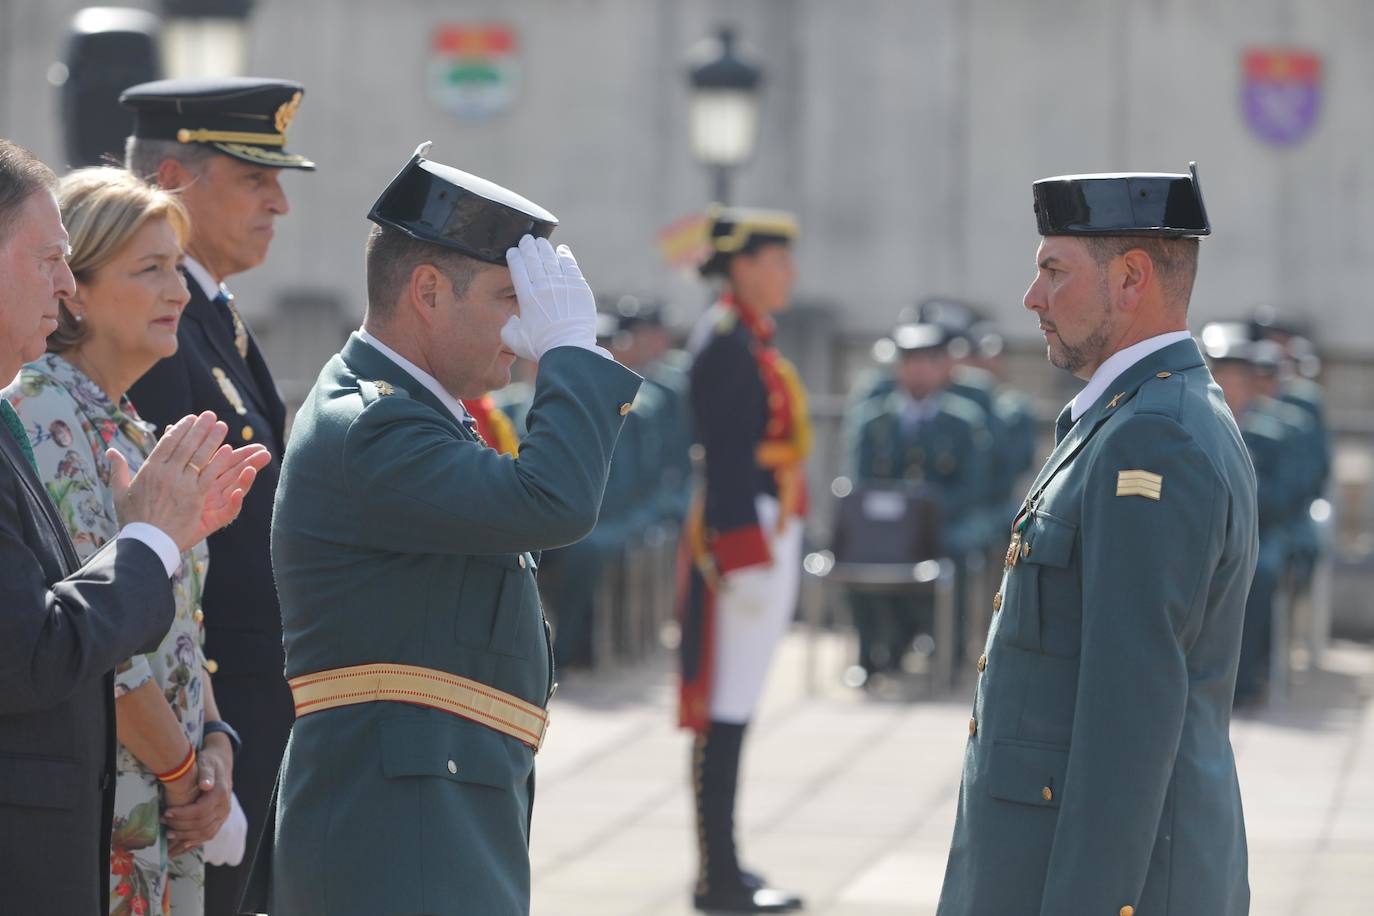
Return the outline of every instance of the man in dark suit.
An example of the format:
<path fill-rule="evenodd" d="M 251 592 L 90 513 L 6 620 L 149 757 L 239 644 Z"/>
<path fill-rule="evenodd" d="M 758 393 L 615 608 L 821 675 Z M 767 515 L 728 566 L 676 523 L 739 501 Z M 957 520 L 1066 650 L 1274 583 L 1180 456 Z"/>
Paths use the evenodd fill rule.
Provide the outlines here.
<path fill-rule="evenodd" d="M 285 437 L 286 410 L 257 344 L 240 317 L 224 280 L 259 265 L 266 257 L 274 220 L 289 210 L 279 179 L 282 169 L 314 169 L 313 162 L 285 150 L 286 131 L 300 103 L 304 88 L 290 81 L 238 78 L 210 80 L 168 80 L 131 87 L 120 99 L 137 114 L 127 151 L 127 167 L 167 188 L 177 188 L 191 216 L 192 233 L 187 245 L 186 272 L 191 296 L 178 332 L 179 348 L 130 389 L 130 399 L 145 418 L 160 425 L 189 412 L 210 409 L 229 421 L 229 441 L 236 445 L 262 443 L 275 456 L 247 501 L 240 522 L 209 539 L 210 565 L 203 598 L 208 664 L 222 717 L 238 729 L 243 742 L 234 764 L 234 789 L 249 820 L 249 837 L 257 838 L 294 715 L 290 693 L 284 680 L 280 614 L 269 557 L 269 526 Z M 206 913 L 212 916 L 234 913 L 247 871 L 242 867 L 212 867 L 207 870 Z"/>
<path fill-rule="evenodd" d="M 35 471 L 30 442 L 12 406 L 0 399 L 0 861 L 4 862 L 4 912 L 73 914 L 105 912 L 107 906 L 115 747 L 113 668 L 121 659 L 154 649 L 171 624 L 175 606 L 169 580 L 180 562 L 180 552 L 234 518 L 265 454 L 260 447 L 237 451 L 219 447 L 228 429 L 211 414 L 185 418 L 169 431 L 132 481 L 124 461 L 112 452 L 116 509 L 123 526 L 117 538 L 81 566 L 61 520 Z M 23 363 L 44 353 L 47 335 L 55 329 L 59 299 L 74 294 L 75 281 L 65 259 L 70 245 L 53 192 L 57 177 L 27 150 L 0 139 L 0 378 L 13 378 Z"/>

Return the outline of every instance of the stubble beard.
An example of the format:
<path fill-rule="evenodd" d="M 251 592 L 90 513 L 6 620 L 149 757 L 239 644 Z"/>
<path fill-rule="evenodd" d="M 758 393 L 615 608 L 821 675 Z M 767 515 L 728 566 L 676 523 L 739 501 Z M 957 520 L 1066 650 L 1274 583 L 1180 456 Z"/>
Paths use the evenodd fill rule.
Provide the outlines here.
<path fill-rule="evenodd" d="M 1076 374 L 1087 366 L 1101 363 L 1100 357 L 1110 342 L 1112 335 L 1111 320 L 1112 316 L 1111 307 L 1104 279 L 1101 285 L 1100 296 L 1102 304 L 1101 320 L 1085 338 L 1076 344 L 1071 344 L 1056 332 L 1058 347 L 1051 343 L 1047 345 L 1047 359 L 1055 367 Z"/>

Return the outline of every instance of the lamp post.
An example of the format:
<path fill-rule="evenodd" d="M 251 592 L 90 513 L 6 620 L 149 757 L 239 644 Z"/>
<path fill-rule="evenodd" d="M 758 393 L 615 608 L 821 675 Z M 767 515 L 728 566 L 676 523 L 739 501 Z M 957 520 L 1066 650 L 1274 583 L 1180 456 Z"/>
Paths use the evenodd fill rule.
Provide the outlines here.
<path fill-rule="evenodd" d="M 247 22 L 254 0 L 161 0 L 164 23 L 162 31 L 162 48 L 164 68 L 170 77 L 216 77 L 241 75 L 245 68 L 247 45 Z"/>
<path fill-rule="evenodd" d="M 690 136 L 693 155 L 713 172 L 715 201 L 724 204 L 729 202 L 729 185 L 731 170 L 746 161 L 752 154 L 756 139 L 758 115 L 758 90 L 763 76 L 760 68 L 737 56 L 735 34 L 731 27 L 719 27 L 716 35 L 697 44 L 689 54 L 689 82 L 691 94 L 689 102 Z"/>

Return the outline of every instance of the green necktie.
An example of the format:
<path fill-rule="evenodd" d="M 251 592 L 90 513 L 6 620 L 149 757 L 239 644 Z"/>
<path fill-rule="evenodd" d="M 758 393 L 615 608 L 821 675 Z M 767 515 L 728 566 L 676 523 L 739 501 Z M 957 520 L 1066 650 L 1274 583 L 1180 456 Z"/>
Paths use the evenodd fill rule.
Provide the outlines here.
<path fill-rule="evenodd" d="M 0 398 L 0 415 L 8 427 L 35 471 L 38 470 L 34 453 L 23 424 L 14 408 L 7 400 Z"/>

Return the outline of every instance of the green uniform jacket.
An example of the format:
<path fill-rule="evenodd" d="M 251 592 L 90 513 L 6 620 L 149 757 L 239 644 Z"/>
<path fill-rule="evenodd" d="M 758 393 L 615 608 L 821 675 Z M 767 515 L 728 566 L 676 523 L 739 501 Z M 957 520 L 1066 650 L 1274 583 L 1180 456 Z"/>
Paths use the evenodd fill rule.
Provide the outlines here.
<path fill-rule="evenodd" d="M 1032 488 L 1023 550 L 1004 576 L 977 686 L 952 845 L 939 910 L 941 916 L 1004 914 L 1051 916 L 1243 916 L 1248 910 L 1247 854 L 1242 809 L 1228 732 L 1246 599 L 1257 556 L 1256 479 L 1239 432 L 1193 341 L 1182 341 L 1152 354 L 1127 370 L 1061 439 Z"/>
<path fill-rule="evenodd" d="M 992 463 L 986 427 L 986 413 L 974 402 L 948 390 L 934 394 L 938 408 L 911 433 L 903 431 L 901 420 L 904 399 L 898 392 L 869 402 L 862 407 L 852 473 L 860 483 L 902 480 L 929 483 L 940 498 L 942 539 L 951 556 L 960 557 L 979 546 L 983 533 L 980 509 Z"/>
<path fill-rule="evenodd" d="M 365 663 L 397 662 L 457 673 L 544 707 L 552 691 L 552 659 L 534 577 L 535 551 L 575 542 L 594 526 L 625 405 L 632 403 L 641 379 L 622 366 L 590 351 L 560 346 L 543 357 L 518 461 L 481 445 L 425 387 L 355 335 L 323 370 L 296 419 L 278 487 L 271 548 L 282 607 L 288 677 Z M 320 711 L 296 720 L 278 781 L 275 829 L 264 836 L 246 903 L 277 916 L 383 916 L 387 914 L 527 914 L 529 906 L 528 830 L 533 794 L 533 753 L 527 745 L 494 730 L 436 709 L 389 702 L 375 702 Z"/>

